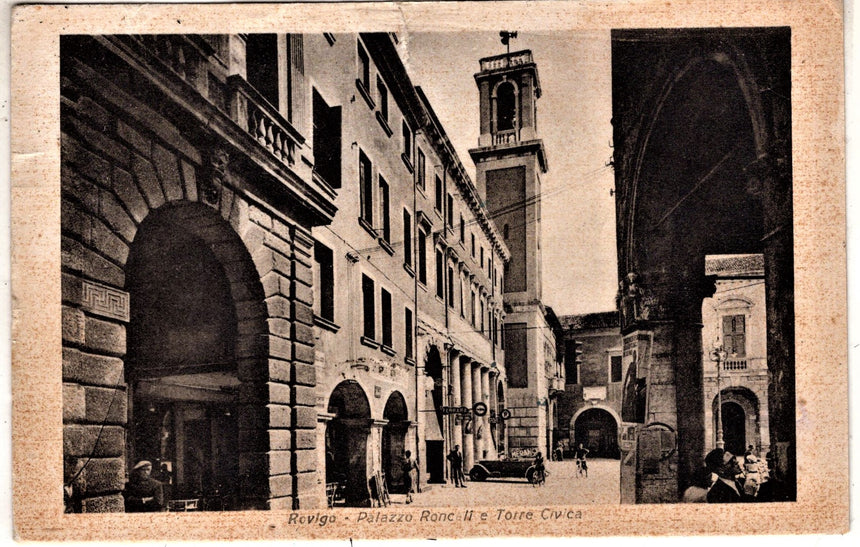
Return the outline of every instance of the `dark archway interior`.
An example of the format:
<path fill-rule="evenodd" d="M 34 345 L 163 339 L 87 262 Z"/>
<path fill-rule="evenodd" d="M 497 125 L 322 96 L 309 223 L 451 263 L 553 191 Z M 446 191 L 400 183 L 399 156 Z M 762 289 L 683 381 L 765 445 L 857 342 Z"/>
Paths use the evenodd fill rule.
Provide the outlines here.
<path fill-rule="evenodd" d="M 699 266 L 705 254 L 761 253 L 763 222 L 760 201 L 748 193 L 744 168 L 756 159 L 756 148 L 749 109 L 732 68 L 708 59 L 693 66 L 677 81 L 664 101 L 650 134 L 643 158 L 639 178 L 634 240 L 649 243 L 637 246 L 636 271 L 668 272 L 678 264 L 688 264 L 689 275 L 699 275 L 704 268 Z"/>
<path fill-rule="evenodd" d="M 723 437 L 725 445 L 725 450 L 733 454 L 738 455 L 744 454 L 746 447 L 746 415 L 743 409 L 739 404 L 732 402 L 723 402 L 722 407 Z"/>
<path fill-rule="evenodd" d="M 514 85 L 509 82 L 502 82 L 497 89 L 497 131 L 507 131 L 515 129 L 516 113 L 516 94 Z"/>
<path fill-rule="evenodd" d="M 382 417 L 389 422 L 383 427 L 382 444 L 382 468 L 391 492 L 404 493 L 403 469 L 400 464 L 402 456 L 405 450 L 405 442 L 409 424 L 407 408 L 405 400 L 401 393 L 393 392 L 387 401 Z"/>
<path fill-rule="evenodd" d="M 235 348 L 237 336 L 237 319 L 229 281 L 220 262 L 206 242 L 195 235 L 186 218 L 175 216 L 176 207 L 152 212 L 142 224 L 131 247 L 127 269 L 127 286 L 131 301 L 126 376 L 130 389 L 128 450 L 129 466 L 143 459 L 153 462 L 153 476 L 164 483 L 168 498 L 197 500 L 199 509 L 229 509 L 238 507 L 239 454 L 236 403 L 239 382 L 236 377 Z"/>
<path fill-rule="evenodd" d="M 329 400 L 328 412 L 334 416 L 326 427 L 326 483 L 343 483 L 346 504 L 352 506 L 362 506 L 367 504 L 369 498 L 367 466 L 367 443 L 370 430 L 370 406 L 364 391 L 356 381 L 348 380 L 337 385 Z"/>
<path fill-rule="evenodd" d="M 590 457 L 618 458 L 620 454 L 618 444 L 618 425 L 614 417 L 607 410 L 592 408 L 581 413 L 576 419 L 574 425 L 574 447 L 581 443 L 590 451 Z"/>

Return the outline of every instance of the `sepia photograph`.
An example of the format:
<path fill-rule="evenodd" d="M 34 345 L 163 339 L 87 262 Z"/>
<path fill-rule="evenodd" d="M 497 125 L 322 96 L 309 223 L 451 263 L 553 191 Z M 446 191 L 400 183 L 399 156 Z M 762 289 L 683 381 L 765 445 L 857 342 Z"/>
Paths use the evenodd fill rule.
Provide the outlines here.
<path fill-rule="evenodd" d="M 817 397 L 822 408 L 847 409 L 847 394 L 799 389 L 797 367 L 822 367 L 797 353 L 796 328 L 821 329 L 795 301 L 819 298 L 816 282 L 795 276 L 798 259 L 810 268 L 810 241 L 831 252 L 816 276 L 834 280 L 831 351 L 845 351 L 843 247 L 809 218 L 817 199 L 832 199 L 832 226 L 844 228 L 844 202 L 815 193 L 818 182 L 796 183 L 797 147 L 824 138 L 794 133 L 810 106 L 809 90 L 801 86 L 805 111 L 795 107 L 798 28 L 782 18 L 752 18 L 753 24 L 604 24 L 536 27 L 526 20 L 483 19 L 475 28 L 380 23 L 372 15 L 356 24 L 259 21 L 184 32 L 181 20 L 166 14 L 170 29 L 152 32 L 115 22 L 104 33 L 64 27 L 55 37 L 56 165 L 52 172 L 55 257 L 46 273 L 58 289 L 40 295 L 60 318 L 40 335 L 56 351 L 48 369 L 56 412 L 41 412 L 38 424 L 55 432 L 40 460 L 55 468 L 39 497 L 69 527 L 79 513 L 165 513 L 145 518 L 171 533 L 122 537 L 181 539 L 176 524 L 220 512 L 286 528 L 284 537 L 346 537 L 341 530 L 359 527 L 370 537 L 389 537 L 373 527 L 396 522 L 399 537 L 426 537 L 432 526 L 517 526 L 515 535 L 568 535 L 594 512 L 636 514 L 637 506 L 723 504 L 708 510 L 780 515 L 804 512 L 811 471 L 799 456 L 828 458 L 846 480 L 819 491 L 832 515 L 827 531 L 847 524 L 847 410 L 829 433 L 815 431 L 806 401 Z M 27 526 L 26 537 L 53 538 L 37 520 Z M 18 440 L 16 463 L 37 445 Z M 12 382 L 25 382 L 19 349 Z M 118 537 L 105 529 L 68 538 Z M 209 539 L 238 537 L 223 530 Z"/>

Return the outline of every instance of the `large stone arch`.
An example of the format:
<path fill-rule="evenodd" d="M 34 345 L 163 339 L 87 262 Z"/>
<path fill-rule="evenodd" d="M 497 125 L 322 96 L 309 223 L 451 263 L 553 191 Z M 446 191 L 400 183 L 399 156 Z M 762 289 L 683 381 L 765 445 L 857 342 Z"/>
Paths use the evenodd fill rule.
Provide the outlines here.
<path fill-rule="evenodd" d="M 617 458 L 619 454 L 618 451 L 618 435 L 620 430 L 621 422 L 620 417 L 616 411 L 608 406 L 599 404 L 595 405 L 584 406 L 576 411 L 570 420 L 569 425 L 571 447 L 576 447 L 581 441 L 592 452 L 592 456 Z M 600 413 L 611 418 L 614 422 L 614 431 L 606 431 L 601 435 L 599 439 L 594 439 L 590 446 L 587 438 L 582 435 L 583 429 L 580 419 L 586 415 Z M 609 422 L 605 421 L 608 427 Z"/>
<path fill-rule="evenodd" d="M 619 299 L 626 353 L 648 356 L 641 368 L 647 390 L 648 418 L 668 425 L 677 437 L 678 451 L 653 473 L 622 478 L 641 502 L 674 501 L 698 468 L 704 444 L 701 309 L 702 299 L 714 293 L 713 281 L 704 276 L 704 255 L 762 253 L 765 258 L 768 328 L 768 363 L 771 376 L 771 438 L 781 437 L 782 471 L 793 483 L 794 455 L 793 277 L 790 106 L 790 29 L 700 29 L 674 33 L 659 30 L 613 31 L 613 114 L 617 200 Z"/>

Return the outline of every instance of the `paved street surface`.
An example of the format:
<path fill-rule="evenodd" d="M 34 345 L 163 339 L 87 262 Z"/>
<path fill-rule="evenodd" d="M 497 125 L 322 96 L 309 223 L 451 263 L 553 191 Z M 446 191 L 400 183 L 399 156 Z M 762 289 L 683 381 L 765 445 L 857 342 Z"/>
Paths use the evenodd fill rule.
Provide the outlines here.
<path fill-rule="evenodd" d="M 548 476 L 545 486 L 534 487 L 523 479 L 501 479 L 478 482 L 467 481 L 467 488 L 456 488 L 452 485 L 432 485 L 431 491 L 414 495 L 413 506 L 426 507 L 510 505 L 537 506 L 562 506 L 584 504 L 618 504 L 620 496 L 619 491 L 619 460 L 605 459 L 589 460 L 589 478 L 577 478 L 575 461 L 571 460 L 560 462 L 546 462 Z M 395 505 L 404 504 L 404 495 L 394 495 L 393 500 Z"/>

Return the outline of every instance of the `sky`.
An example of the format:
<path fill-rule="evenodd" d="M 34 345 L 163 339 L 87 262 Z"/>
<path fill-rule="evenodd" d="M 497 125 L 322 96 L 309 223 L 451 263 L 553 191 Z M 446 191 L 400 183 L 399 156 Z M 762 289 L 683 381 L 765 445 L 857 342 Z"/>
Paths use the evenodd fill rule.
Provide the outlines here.
<path fill-rule="evenodd" d="M 521 32 L 511 44 L 511 51 L 530 49 L 538 69 L 542 92 L 537 104 L 538 133 L 545 145 L 549 169 L 542 177 L 542 206 L 543 302 L 560 315 L 577 314 L 614 310 L 617 285 L 614 197 L 609 193 L 614 186 L 614 172 L 607 165 L 612 155 L 610 34 L 608 30 L 568 32 Z M 422 87 L 471 176 L 476 172 L 467 150 L 477 146 L 479 131 L 478 91 L 474 78 L 480 58 L 505 53 L 498 31 L 490 32 L 406 33 L 399 36 L 407 69 L 414 84 Z"/>

